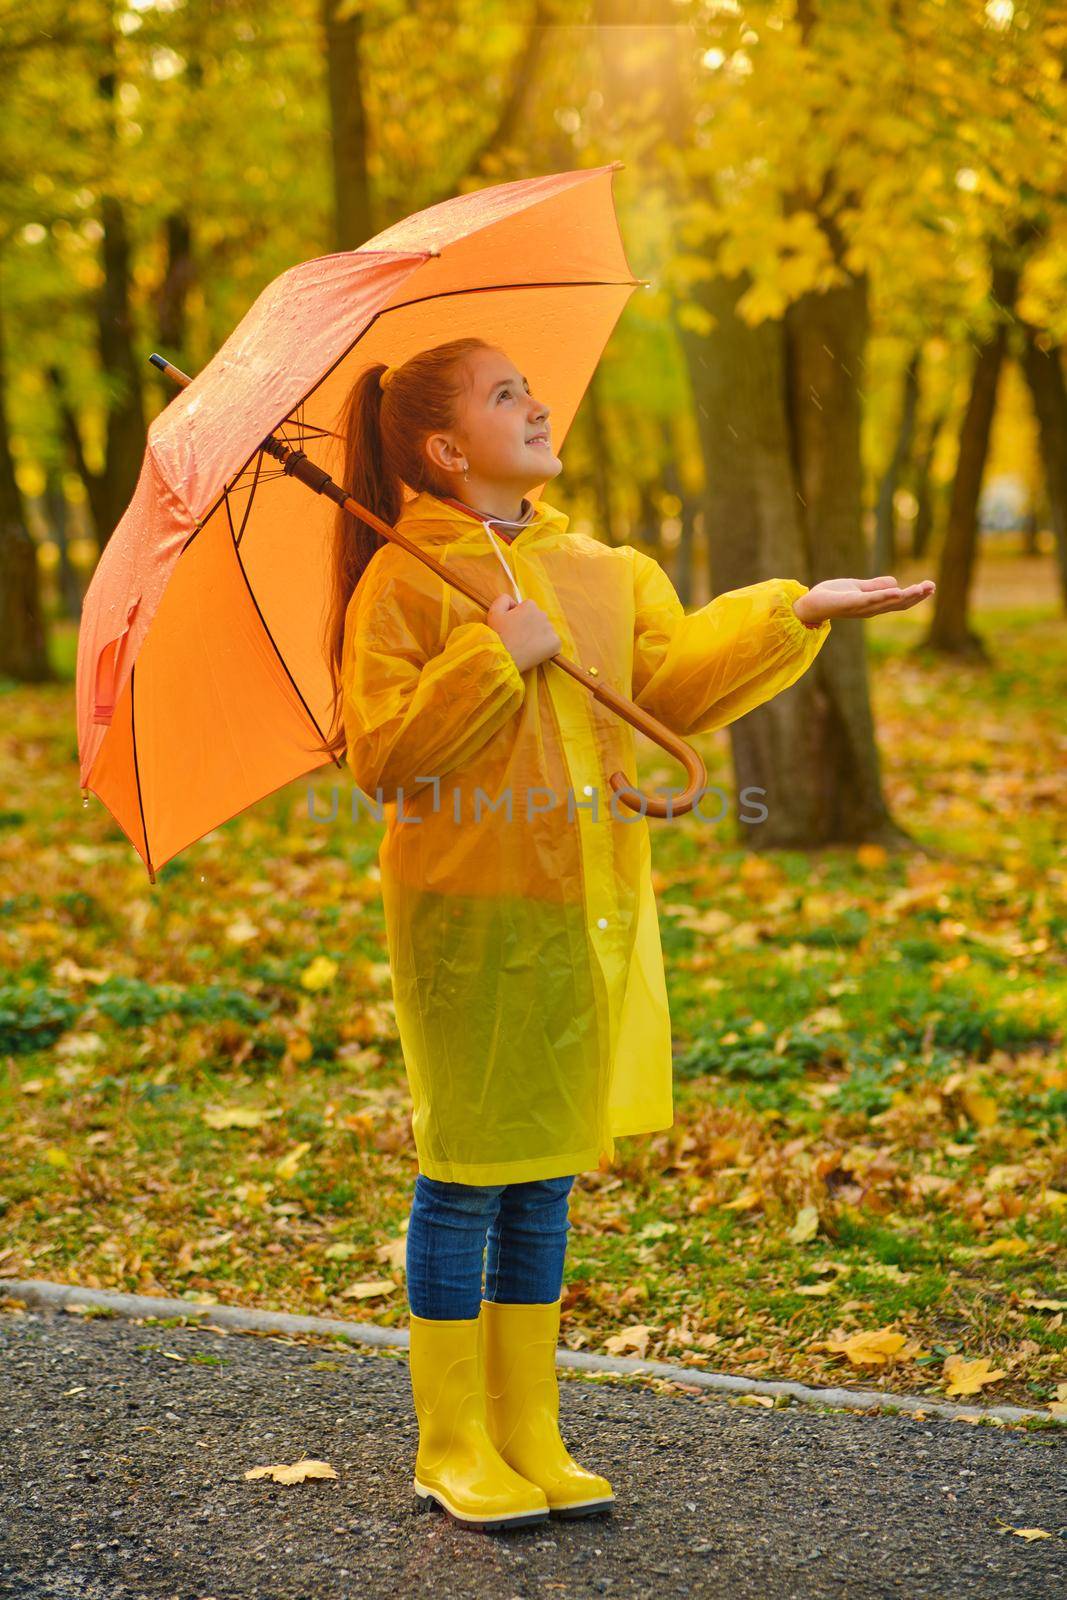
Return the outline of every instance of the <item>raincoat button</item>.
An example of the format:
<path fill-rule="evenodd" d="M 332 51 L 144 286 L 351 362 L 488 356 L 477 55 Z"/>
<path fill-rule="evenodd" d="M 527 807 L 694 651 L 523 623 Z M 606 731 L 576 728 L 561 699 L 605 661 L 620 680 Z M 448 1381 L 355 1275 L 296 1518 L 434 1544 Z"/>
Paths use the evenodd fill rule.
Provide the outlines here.
<path fill-rule="evenodd" d="M 590 784 L 586 784 L 583 789 L 583 794 L 590 797 L 593 793 L 593 786 Z"/>
<path fill-rule="evenodd" d="M 608 921 L 606 917 L 602 917 L 597 920 L 597 928 L 606 929 L 608 925 Z"/>

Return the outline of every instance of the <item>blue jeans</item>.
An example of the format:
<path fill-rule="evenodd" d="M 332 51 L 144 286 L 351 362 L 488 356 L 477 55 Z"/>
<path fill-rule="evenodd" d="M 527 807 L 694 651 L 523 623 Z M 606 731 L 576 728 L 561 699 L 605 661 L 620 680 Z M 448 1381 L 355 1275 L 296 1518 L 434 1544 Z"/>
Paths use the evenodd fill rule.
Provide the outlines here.
<path fill-rule="evenodd" d="M 483 1257 L 486 1253 L 484 1299 L 507 1303 L 552 1303 L 561 1296 L 564 1262 L 570 1225 L 568 1199 L 576 1175 L 502 1185 L 478 1186 L 444 1182 L 417 1174 L 406 1242 L 407 1287 L 410 1311 L 420 1317 L 438 1320 L 476 1318 L 481 1310 Z"/>

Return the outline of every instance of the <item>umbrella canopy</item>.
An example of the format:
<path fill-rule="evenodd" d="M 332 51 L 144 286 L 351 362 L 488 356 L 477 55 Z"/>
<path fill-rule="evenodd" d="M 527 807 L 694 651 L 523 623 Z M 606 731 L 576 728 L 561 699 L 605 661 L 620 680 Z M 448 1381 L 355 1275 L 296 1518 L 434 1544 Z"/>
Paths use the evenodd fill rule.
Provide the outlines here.
<path fill-rule="evenodd" d="M 191 843 L 271 792 L 324 764 L 332 689 L 324 645 L 334 504 L 276 469 L 259 447 L 272 432 L 343 483 L 342 409 L 353 384 L 368 364 L 400 364 L 421 349 L 473 334 L 503 348 L 552 406 L 555 436 L 562 443 L 625 303 L 638 283 L 626 259 L 611 192 L 616 163 L 502 184 L 444 201 L 389 228 L 358 250 L 313 259 L 284 273 L 265 289 L 212 360 L 153 422 L 134 497 L 111 537 L 86 592 L 79 634 L 76 688 L 81 787 L 101 798 L 151 873 Z"/>

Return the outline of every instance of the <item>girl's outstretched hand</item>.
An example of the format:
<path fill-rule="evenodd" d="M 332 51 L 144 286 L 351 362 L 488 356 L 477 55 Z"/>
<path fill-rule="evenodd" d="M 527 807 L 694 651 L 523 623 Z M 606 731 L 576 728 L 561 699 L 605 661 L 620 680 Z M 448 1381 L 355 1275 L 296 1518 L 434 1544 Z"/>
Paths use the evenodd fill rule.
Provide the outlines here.
<path fill-rule="evenodd" d="M 925 580 L 902 589 L 892 575 L 885 575 L 861 580 L 847 578 L 822 581 L 812 587 L 792 604 L 795 614 L 807 625 L 814 626 L 829 618 L 852 617 L 865 618 L 882 612 L 908 609 L 932 594 L 935 588 L 934 580 Z"/>

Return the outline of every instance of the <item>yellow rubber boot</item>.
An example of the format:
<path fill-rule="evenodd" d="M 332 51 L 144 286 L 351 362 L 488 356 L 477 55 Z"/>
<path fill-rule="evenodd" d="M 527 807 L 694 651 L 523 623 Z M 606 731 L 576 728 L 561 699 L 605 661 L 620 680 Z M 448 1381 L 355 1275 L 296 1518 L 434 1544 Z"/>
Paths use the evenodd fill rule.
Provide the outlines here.
<path fill-rule="evenodd" d="M 481 1319 L 485 1352 L 486 1402 L 490 1436 L 506 1462 L 524 1477 L 542 1487 L 553 1515 L 575 1517 L 610 1509 L 615 1499 L 610 1482 L 578 1465 L 567 1452 L 558 1430 L 559 1396 L 555 1362 L 562 1300 L 547 1304 L 527 1304 L 481 1301 Z"/>
<path fill-rule="evenodd" d="M 546 1521 L 549 1515 L 546 1497 L 540 1488 L 514 1471 L 498 1453 L 488 1434 L 479 1319 L 433 1320 L 410 1314 L 409 1369 L 420 1435 L 413 1485 L 416 1494 L 425 1505 L 440 1505 L 462 1524 L 488 1531 Z"/>

